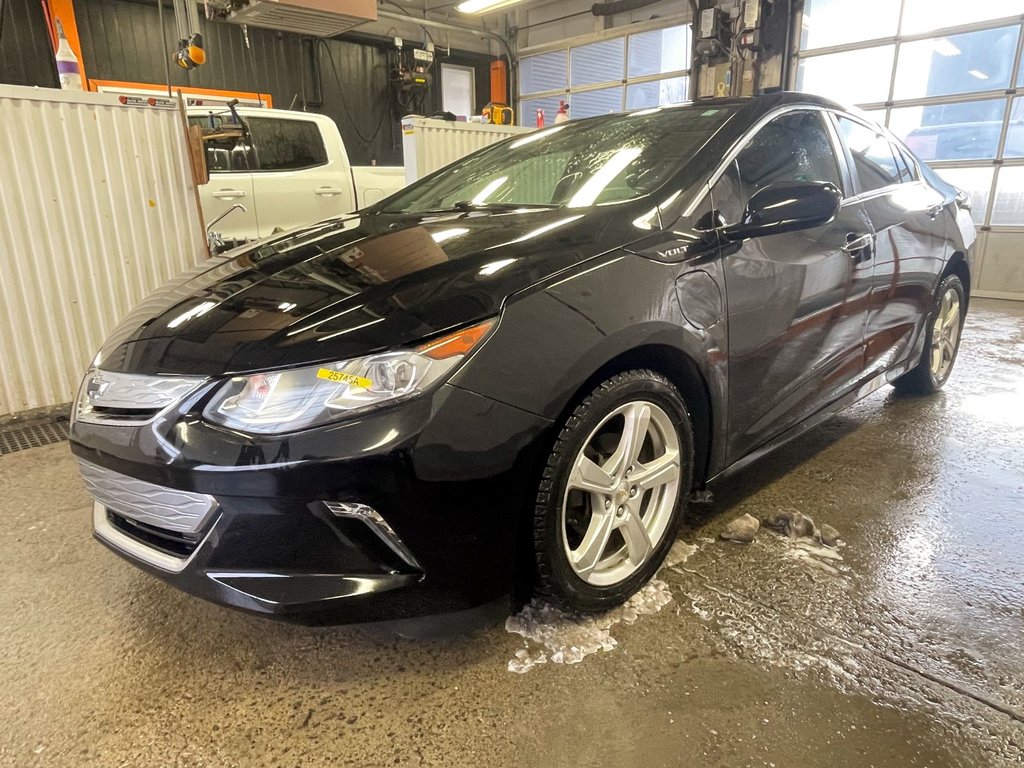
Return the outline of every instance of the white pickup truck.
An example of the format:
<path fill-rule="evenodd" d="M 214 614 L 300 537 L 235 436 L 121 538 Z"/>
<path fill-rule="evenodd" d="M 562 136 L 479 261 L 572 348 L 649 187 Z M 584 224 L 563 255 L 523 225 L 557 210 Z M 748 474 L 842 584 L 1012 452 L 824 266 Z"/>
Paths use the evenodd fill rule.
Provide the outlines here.
<path fill-rule="evenodd" d="M 353 211 L 378 201 L 406 185 L 403 167 L 352 166 L 335 122 L 328 117 L 314 113 L 256 108 L 237 108 L 236 113 L 248 127 L 249 140 L 234 138 L 206 142 L 206 154 L 210 180 L 199 188 L 204 220 L 229 244 L 266 237 L 277 231 L 290 229 Z M 189 107 L 189 122 L 201 125 L 207 130 L 234 123 L 233 115 L 222 107 Z"/>

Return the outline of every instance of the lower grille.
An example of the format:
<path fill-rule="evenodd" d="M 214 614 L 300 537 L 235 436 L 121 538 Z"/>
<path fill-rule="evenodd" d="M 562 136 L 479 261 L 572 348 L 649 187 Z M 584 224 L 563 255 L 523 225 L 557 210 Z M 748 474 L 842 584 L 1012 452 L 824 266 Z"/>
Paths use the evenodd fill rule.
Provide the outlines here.
<path fill-rule="evenodd" d="M 144 481 L 80 460 L 79 466 L 82 477 L 89 492 L 97 502 L 122 517 L 158 529 L 190 535 L 195 535 L 202 530 L 217 504 L 211 495 L 179 490 Z"/>
<path fill-rule="evenodd" d="M 172 556 L 182 558 L 187 558 L 198 548 L 201 538 L 157 527 L 121 515 L 107 508 L 106 513 L 107 519 L 112 526 L 126 535 L 141 543 Z"/>

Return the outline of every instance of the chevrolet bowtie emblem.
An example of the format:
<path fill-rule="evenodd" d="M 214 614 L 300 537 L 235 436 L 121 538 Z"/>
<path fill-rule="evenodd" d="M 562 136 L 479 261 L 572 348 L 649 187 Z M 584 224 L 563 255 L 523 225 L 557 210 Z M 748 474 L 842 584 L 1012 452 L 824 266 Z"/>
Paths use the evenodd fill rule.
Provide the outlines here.
<path fill-rule="evenodd" d="M 106 380 L 99 376 L 94 376 L 89 382 L 86 389 L 86 393 L 91 402 L 97 399 L 102 398 L 104 394 L 110 386 L 111 382 Z"/>

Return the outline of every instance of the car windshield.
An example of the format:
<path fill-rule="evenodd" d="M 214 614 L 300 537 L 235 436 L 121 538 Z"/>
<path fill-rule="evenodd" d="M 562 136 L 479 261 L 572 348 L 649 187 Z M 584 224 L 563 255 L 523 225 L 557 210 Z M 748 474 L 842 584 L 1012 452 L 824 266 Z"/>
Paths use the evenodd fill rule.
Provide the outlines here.
<path fill-rule="evenodd" d="M 490 146 L 412 185 L 383 203 L 380 210 L 390 213 L 409 213 L 513 207 L 582 207 L 628 201 L 653 192 L 680 170 L 737 109 L 731 106 L 692 106 L 647 110 L 550 127 Z"/>

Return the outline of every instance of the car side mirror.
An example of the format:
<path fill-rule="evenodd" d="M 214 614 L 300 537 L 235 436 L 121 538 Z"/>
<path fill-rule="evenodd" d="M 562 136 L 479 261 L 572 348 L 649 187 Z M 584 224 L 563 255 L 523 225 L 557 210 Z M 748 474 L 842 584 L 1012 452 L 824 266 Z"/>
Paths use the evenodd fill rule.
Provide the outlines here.
<path fill-rule="evenodd" d="M 834 184 L 827 182 L 778 182 L 767 186 L 755 192 L 746 205 L 741 222 L 723 227 L 719 231 L 722 238 L 727 241 L 733 241 L 812 228 L 829 222 L 837 215 L 843 195 Z"/>

